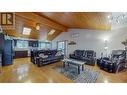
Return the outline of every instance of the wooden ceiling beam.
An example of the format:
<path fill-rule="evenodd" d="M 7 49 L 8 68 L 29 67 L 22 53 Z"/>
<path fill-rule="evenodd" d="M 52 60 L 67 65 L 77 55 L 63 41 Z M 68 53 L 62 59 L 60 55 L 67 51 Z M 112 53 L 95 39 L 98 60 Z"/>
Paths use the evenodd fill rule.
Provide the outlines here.
<path fill-rule="evenodd" d="M 28 12 L 19 12 L 15 13 L 17 16 L 20 16 L 26 19 L 31 20 L 35 22 L 39 23 L 45 26 L 48 26 L 49 27 L 60 31 L 63 32 L 67 31 L 67 28 L 66 27 L 54 22 L 49 20 L 50 19 L 45 18 L 34 13 Z"/>

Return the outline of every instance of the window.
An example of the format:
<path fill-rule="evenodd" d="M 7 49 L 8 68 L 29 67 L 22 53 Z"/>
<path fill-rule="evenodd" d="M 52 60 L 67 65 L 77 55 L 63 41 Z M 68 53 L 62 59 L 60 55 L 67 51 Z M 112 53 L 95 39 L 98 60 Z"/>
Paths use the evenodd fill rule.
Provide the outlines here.
<path fill-rule="evenodd" d="M 17 42 L 16 47 L 19 48 L 28 48 L 28 41 L 21 40 L 17 40 Z"/>
<path fill-rule="evenodd" d="M 31 29 L 26 27 L 24 27 L 23 30 L 23 34 L 26 35 L 30 35 L 31 31 Z"/>
<path fill-rule="evenodd" d="M 58 50 L 61 50 L 63 55 L 64 53 L 65 55 L 65 42 L 64 41 L 60 41 L 56 44 L 59 44 L 57 46 Z"/>
<path fill-rule="evenodd" d="M 64 48 L 64 42 L 58 42 L 58 50 L 63 50 Z"/>
<path fill-rule="evenodd" d="M 39 42 L 39 49 L 51 49 L 51 43 L 49 42 Z"/>
<path fill-rule="evenodd" d="M 49 49 L 51 49 L 51 43 L 49 42 L 44 43 L 46 44 L 46 48 Z"/>
<path fill-rule="evenodd" d="M 45 43 L 43 42 L 39 42 L 39 49 L 45 49 Z"/>

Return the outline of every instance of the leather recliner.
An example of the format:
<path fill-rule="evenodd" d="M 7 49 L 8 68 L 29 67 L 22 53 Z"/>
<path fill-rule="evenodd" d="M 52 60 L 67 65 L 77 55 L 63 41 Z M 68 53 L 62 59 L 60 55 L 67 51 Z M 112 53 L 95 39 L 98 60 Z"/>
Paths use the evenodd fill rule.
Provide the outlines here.
<path fill-rule="evenodd" d="M 91 65 L 95 65 L 95 62 L 96 58 L 95 60 L 96 54 L 93 50 L 75 50 L 72 55 L 71 53 L 69 56 L 70 58 L 78 60 L 83 61 L 87 64 Z"/>
<path fill-rule="evenodd" d="M 86 64 L 91 65 L 95 65 L 96 61 L 96 57 L 95 59 L 96 55 L 96 53 L 92 50 L 87 50 L 85 51 L 85 55 L 84 59 L 86 62 Z"/>
<path fill-rule="evenodd" d="M 37 64 L 38 68 L 39 67 L 52 63 L 54 63 L 54 62 L 62 60 L 64 58 L 64 54 L 63 56 L 60 52 L 59 54 L 60 51 L 56 50 L 38 50 L 34 51 L 31 51 L 31 59 L 32 63 Z"/>
<path fill-rule="evenodd" d="M 115 73 L 123 70 L 125 66 L 126 53 L 125 50 L 113 50 L 112 53 L 111 58 L 106 57 L 98 59 L 97 62 L 97 63 L 100 68 L 109 72 L 111 72 Z"/>
<path fill-rule="evenodd" d="M 69 58 L 80 60 L 85 60 L 83 58 L 85 54 L 85 51 L 83 50 L 75 50 L 72 54 L 68 55 L 71 57 Z"/>

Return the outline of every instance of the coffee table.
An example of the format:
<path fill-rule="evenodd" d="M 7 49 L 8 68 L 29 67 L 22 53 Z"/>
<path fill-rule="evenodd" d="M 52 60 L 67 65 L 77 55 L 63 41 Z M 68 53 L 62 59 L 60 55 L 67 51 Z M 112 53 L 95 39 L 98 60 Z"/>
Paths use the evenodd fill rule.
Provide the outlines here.
<path fill-rule="evenodd" d="M 80 74 L 80 69 L 81 67 L 83 72 L 84 68 L 84 64 L 87 62 L 78 61 L 73 59 L 67 58 L 66 58 L 61 61 L 63 61 L 63 65 L 64 69 L 67 63 L 68 67 L 70 64 L 78 67 L 78 74 Z"/>

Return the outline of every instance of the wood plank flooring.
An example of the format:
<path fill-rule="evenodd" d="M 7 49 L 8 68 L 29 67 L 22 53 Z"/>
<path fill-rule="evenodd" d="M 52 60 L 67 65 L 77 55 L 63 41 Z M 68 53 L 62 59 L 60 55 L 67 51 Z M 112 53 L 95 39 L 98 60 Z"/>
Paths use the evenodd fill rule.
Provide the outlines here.
<path fill-rule="evenodd" d="M 30 62 L 30 58 L 19 58 L 21 59 L 16 59 L 14 60 L 14 64 L 10 66 L 7 66 L 2 68 L 2 73 L 0 75 L 0 83 L 72 83 L 74 82 L 63 75 L 53 70 L 52 68 L 57 65 L 62 65 L 62 63 L 61 62 L 57 62 L 53 64 L 48 65 L 41 67 L 40 68 L 34 65 Z M 97 83 L 127 83 L 127 71 L 122 72 L 115 74 L 109 73 L 99 69 L 97 66 L 92 66 L 84 65 L 92 69 L 96 70 L 100 72 L 100 75 L 98 79 L 97 78 Z"/>

